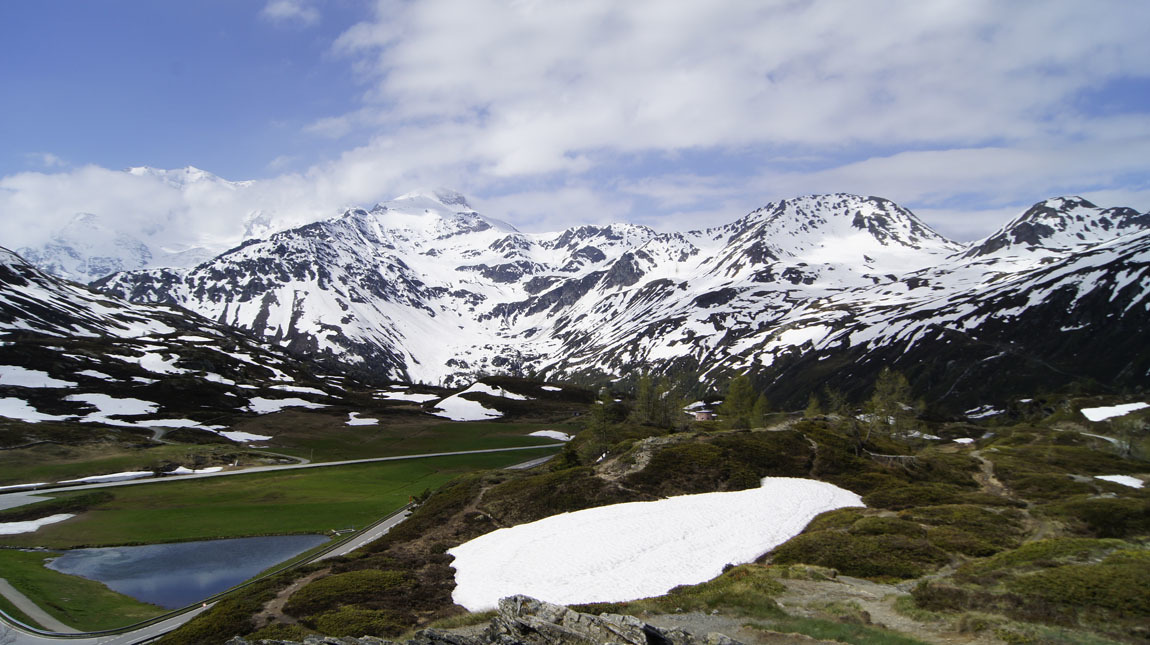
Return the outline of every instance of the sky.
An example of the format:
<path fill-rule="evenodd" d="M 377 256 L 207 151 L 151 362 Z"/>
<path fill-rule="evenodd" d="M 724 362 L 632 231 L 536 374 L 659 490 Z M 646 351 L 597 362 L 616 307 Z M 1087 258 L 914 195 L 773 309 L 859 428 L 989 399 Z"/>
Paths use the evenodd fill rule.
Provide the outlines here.
<path fill-rule="evenodd" d="M 525 0 L 198 0 L 194 2 L 8 0 L 0 9 L 0 247 L 38 245 L 80 212 L 174 245 L 235 243 L 258 222 L 302 224 L 422 188 L 444 186 L 463 192 L 478 210 L 531 233 L 626 220 L 667 232 L 725 224 L 771 201 L 813 193 L 848 192 L 892 198 L 949 238 L 964 241 L 986 236 L 1033 203 L 1057 195 L 1079 194 L 1099 204 L 1150 210 L 1150 3 L 1139 1 L 765 1 L 589 0 L 574 3 Z M 140 166 L 171 170 L 194 166 L 212 175 L 124 172 Z"/>

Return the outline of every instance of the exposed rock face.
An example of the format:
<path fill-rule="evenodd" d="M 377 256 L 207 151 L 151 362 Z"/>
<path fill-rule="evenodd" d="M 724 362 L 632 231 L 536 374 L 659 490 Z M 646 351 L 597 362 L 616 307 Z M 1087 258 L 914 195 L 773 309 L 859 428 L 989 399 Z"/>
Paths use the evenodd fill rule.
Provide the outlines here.
<path fill-rule="evenodd" d="M 679 630 L 662 630 L 631 616 L 609 614 L 593 615 L 577 612 L 562 606 L 520 595 L 501 599 L 497 613 L 481 636 L 467 636 L 440 630 L 430 629 L 419 632 L 405 645 L 596 645 L 606 643 L 626 645 L 741 645 L 723 634 L 713 633 L 700 638 Z M 308 637 L 302 645 L 399 645 L 390 641 L 366 636 L 359 638 Z M 301 645 L 288 641 L 248 641 L 236 636 L 226 645 Z"/>

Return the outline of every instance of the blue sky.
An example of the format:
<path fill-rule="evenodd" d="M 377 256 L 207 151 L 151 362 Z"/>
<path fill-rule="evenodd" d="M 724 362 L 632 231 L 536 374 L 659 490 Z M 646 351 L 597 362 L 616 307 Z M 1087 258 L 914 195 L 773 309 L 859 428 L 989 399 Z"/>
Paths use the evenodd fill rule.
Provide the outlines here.
<path fill-rule="evenodd" d="M 143 227 L 174 244 L 232 242 L 257 214 L 288 224 L 302 223 L 427 186 L 450 186 L 467 194 L 481 211 L 531 232 L 624 219 L 669 231 L 724 223 L 770 201 L 809 193 L 852 192 L 885 196 L 910 208 L 943 234 L 963 241 L 988 234 L 1031 203 L 1056 194 L 1081 194 L 1101 204 L 1150 208 L 1150 38 L 1150 2 L 818 1 L 697 3 L 660 0 L 563 2 L 474 0 L 242 0 L 62 2 L 10 0 L 0 10 L 0 246 L 32 245 L 78 212 L 90 212 L 129 230 Z M 192 165 L 231 181 L 174 181 L 172 176 L 126 174 L 135 165 L 174 170 Z"/>

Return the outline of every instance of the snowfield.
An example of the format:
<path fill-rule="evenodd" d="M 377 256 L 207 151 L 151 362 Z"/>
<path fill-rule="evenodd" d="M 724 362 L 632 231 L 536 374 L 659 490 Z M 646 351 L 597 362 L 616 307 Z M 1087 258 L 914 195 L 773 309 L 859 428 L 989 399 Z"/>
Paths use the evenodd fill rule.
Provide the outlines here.
<path fill-rule="evenodd" d="M 248 411 L 260 414 L 268 414 L 278 412 L 288 407 L 298 407 L 312 409 L 327 407 L 326 405 L 315 403 L 298 398 L 270 399 L 259 397 L 251 398 L 247 407 Z"/>
<path fill-rule="evenodd" d="M 9 535 L 34 532 L 42 526 L 59 522 L 72 518 L 74 514 L 57 514 L 34 520 L 15 522 L 0 523 L 0 535 Z"/>
<path fill-rule="evenodd" d="M 657 501 L 619 504 L 562 514 L 527 524 L 494 531 L 449 550 L 456 571 L 453 601 L 473 612 L 494 609 L 499 599 L 517 593 L 560 604 L 621 601 L 661 595 L 678 585 L 700 583 L 718 576 L 727 563 L 747 563 L 801 532 L 815 515 L 838 508 L 863 506 L 860 496 L 825 482 L 798 478 L 765 478 L 758 489 L 679 496 Z"/>
<path fill-rule="evenodd" d="M 1105 475 L 1101 476 L 1095 476 L 1095 479 L 1097 479 L 1111 482 L 1134 488 L 1143 488 L 1144 482 L 1137 478 L 1126 475 Z"/>
<path fill-rule="evenodd" d="M 485 407 L 479 402 L 460 397 L 466 392 L 462 392 L 445 398 L 435 405 L 433 414 L 456 421 L 479 421 L 501 417 L 502 413 L 496 410 Z"/>
<path fill-rule="evenodd" d="M 360 417 L 358 412 L 349 412 L 349 418 L 344 424 L 350 426 L 357 426 L 378 425 L 380 420 L 376 418 Z"/>
<path fill-rule="evenodd" d="M 1150 403 L 1140 403 L 1142 402 L 1094 408 L 1085 408 L 1081 410 L 1082 414 L 1091 421 L 1096 422 L 1103 421 L 1110 418 L 1122 416 L 1138 410 L 1150 407 Z"/>
<path fill-rule="evenodd" d="M 541 430 L 530 433 L 528 436 L 542 437 L 554 439 L 565 442 L 569 441 L 573 438 L 569 434 L 554 430 Z"/>

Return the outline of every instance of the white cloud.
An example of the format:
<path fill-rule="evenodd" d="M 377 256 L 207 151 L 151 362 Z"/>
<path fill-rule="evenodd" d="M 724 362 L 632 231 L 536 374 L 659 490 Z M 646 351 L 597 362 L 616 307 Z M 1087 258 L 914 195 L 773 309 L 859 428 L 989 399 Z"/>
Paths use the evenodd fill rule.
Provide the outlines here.
<path fill-rule="evenodd" d="M 1150 20 L 1150 2 L 940 0 L 935 2 L 666 2 L 662 0 L 555 2 L 480 0 L 377 0 L 372 17 L 346 30 L 332 46 L 356 70 L 367 89 L 347 109 L 310 122 L 305 132 L 348 143 L 349 149 L 300 173 L 286 174 L 240 189 L 205 184 L 193 190 L 123 178 L 111 171 L 86 167 L 56 174 L 26 173 L 0 179 L 0 233 L 15 238 L 81 212 L 101 212 L 141 225 L 152 220 L 202 222 L 208 238 L 233 236 L 249 213 L 260 211 L 294 223 L 331 215 L 344 205 L 368 205 L 420 186 L 445 184 L 467 193 L 486 212 L 530 231 L 627 218 L 662 230 L 703 227 L 729 221 L 768 201 L 808 193 L 847 191 L 885 196 L 914 209 L 942 232 L 963 239 L 984 235 L 1004 222 L 995 218 L 1056 193 L 1096 195 L 1100 204 L 1147 208 L 1150 120 L 1141 101 L 1104 114 L 1092 112 L 1090 99 L 1113 83 L 1145 78 L 1150 42 L 1141 32 Z M 308 25 L 321 19 L 315 4 L 301 0 L 270 0 L 261 14 L 268 20 Z M 268 169 L 304 167 L 305 161 L 283 157 L 269 162 Z"/>
<path fill-rule="evenodd" d="M 25 156 L 29 163 L 45 168 L 58 168 L 68 166 L 67 162 L 54 154 L 46 152 L 40 152 L 36 153 L 30 153 Z"/>
<path fill-rule="evenodd" d="M 294 23 L 309 26 L 318 22 L 321 18 L 319 11 L 306 0 L 269 0 L 261 12 L 261 16 L 275 23 Z"/>

